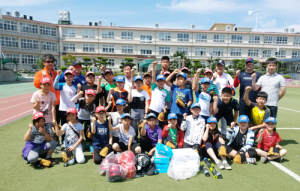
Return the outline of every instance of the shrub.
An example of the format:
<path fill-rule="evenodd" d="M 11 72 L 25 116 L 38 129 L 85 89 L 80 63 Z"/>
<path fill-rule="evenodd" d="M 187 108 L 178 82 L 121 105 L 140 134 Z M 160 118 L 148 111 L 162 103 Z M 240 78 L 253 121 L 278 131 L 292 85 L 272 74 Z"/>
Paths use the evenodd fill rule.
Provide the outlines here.
<path fill-rule="evenodd" d="M 60 69 L 64 72 L 66 69 L 67 71 L 67 66 L 61 66 Z"/>
<path fill-rule="evenodd" d="M 282 76 L 286 79 L 291 79 L 291 76 L 287 75 Z"/>

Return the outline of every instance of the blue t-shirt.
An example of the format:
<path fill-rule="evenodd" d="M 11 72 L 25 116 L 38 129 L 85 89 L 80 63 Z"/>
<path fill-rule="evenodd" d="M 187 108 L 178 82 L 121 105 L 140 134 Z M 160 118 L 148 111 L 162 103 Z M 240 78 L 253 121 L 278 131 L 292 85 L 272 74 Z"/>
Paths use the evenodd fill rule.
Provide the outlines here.
<path fill-rule="evenodd" d="M 251 86 L 252 88 L 252 79 L 251 75 L 255 72 L 251 73 L 247 73 L 245 70 L 243 73 L 242 71 L 238 77 L 239 82 L 240 80 L 240 99 L 243 99 L 244 97 L 245 89 L 247 86 Z M 249 100 L 253 102 L 256 102 L 256 97 L 258 93 L 258 90 L 256 91 L 251 90 L 249 93 Z M 255 81 L 256 83 L 261 76 L 261 74 L 257 72 L 256 72 L 256 77 Z"/>
<path fill-rule="evenodd" d="M 217 107 L 219 110 L 217 114 L 216 115 L 226 116 L 231 115 L 233 115 L 233 111 L 232 113 L 233 109 L 234 111 L 238 111 L 239 109 L 239 105 L 237 100 L 233 98 L 231 100 L 228 104 L 226 104 L 219 98 L 218 97 Z"/>
<path fill-rule="evenodd" d="M 109 130 L 108 123 L 106 120 L 104 124 L 99 124 L 97 120 L 95 124 L 96 132 L 93 136 L 93 147 L 99 149 L 101 149 L 106 146 L 109 142 L 109 136 L 110 132 Z"/>
<path fill-rule="evenodd" d="M 186 88 L 182 89 L 180 89 L 178 85 L 176 85 L 172 84 L 171 91 L 173 91 L 172 99 L 171 112 L 172 113 L 174 113 L 182 115 L 185 113 L 188 113 L 188 108 L 184 109 L 180 107 L 177 106 L 176 101 L 176 100 L 181 98 L 187 104 L 189 100 L 193 100 L 191 90 Z"/>
<path fill-rule="evenodd" d="M 87 84 L 86 79 L 84 75 L 80 74 L 79 76 L 75 75 L 74 77 L 74 81 L 73 79 L 72 84 L 77 86 L 78 83 L 82 84 L 80 85 L 85 85 Z M 66 82 L 64 76 L 65 76 L 65 72 L 64 71 L 60 77 L 59 81 L 60 83 L 65 82 Z"/>

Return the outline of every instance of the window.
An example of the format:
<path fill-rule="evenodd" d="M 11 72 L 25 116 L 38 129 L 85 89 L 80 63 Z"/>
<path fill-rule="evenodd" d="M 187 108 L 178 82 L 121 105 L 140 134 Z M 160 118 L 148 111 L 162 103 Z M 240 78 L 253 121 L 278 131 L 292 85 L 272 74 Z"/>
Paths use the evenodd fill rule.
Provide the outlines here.
<path fill-rule="evenodd" d="M 294 50 L 292 53 L 292 58 L 299 58 L 300 56 L 300 51 Z"/>
<path fill-rule="evenodd" d="M 127 31 L 122 31 L 121 34 L 121 39 L 133 39 L 133 32 Z"/>
<path fill-rule="evenodd" d="M 275 57 L 280 58 L 285 58 L 286 56 L 286 50 L 279 50 L 279 52 L 275 52 Z"/>
<path fill-rule="evenodd" d="M 22 55 L 22 64 L 27 64 L 32 65 L 36 63 L 36 60 L 40 57 L 37 55 Z"/>
<path fill-rule="evenodd" d="M 63 29 L 63 35 L 61 36 L 66 37 L 75 37 L 75 29 Z"/>
<path fill-rule="evenodd" d="M 293 44 L 295 44 L 299 45 L 300 43 L 300 37 L 294 37 L 294 41 Z"/>
<path fill-rule="evenodd" d="M 183 54 L 188 55 L 188 48 L 186 47 L 178 47 L 177 50 L 178 52 L 182 52 Z"/>
<path fill-rule="evenodd" d="M 195 48 L 195 55 L 200 56 L 206 56 L 206 48 Z"/>
<path fill-rule="evenodd" d="M 114 59 L 108 59 L 108 61 L 106 62 L 108 62 L 107 66 L 110 67 L 114 67 Z"/>
<path fill-rule="evenodd" d="M 4 47 L 14 47 L 18 48 L 18 38 L 7 37 L 3 37 L 2 35 L 1 40 L 1 45 Z"/>
<path fill-rule="evenodd" d="M 216 56 L 223 56 L 224 50 L 223 48 L 213 48 L 213 52 L 215 55 Z"/>
<path fill-rule="evenodd" d="M 110 53 L 114 53 L 114 45 L 103 45 L 103 51 L 101 52 Z"/>
<path fill-rule="evenodd" d="M 75 52 L 75 44 L 71 43 L 66 43 L 68 44 L 63 44 L 63 51 L 68 52 Z"/>
<path fill-rule="evenodd" d="M 7 59 L 13 60 L 18 62 L 16 63 L 19 63 L 19 54 L 15 54 L 3 53 L 6 58 Z"/>
<path fill-rule="evenodd" d="M 249 49 L 248 52 L 248 57 L 258 57 L 259 51 L 258 49 Z"/>
<path fill-rule="evenodd" d="M 232 35 L 231 38 L 231 43 L 242 43 L 242 35 Z"/>
<path fill-rule="evenodd" d="M 105 39 L 114 39 L 114 31 L 103 30 L 102 33 L 102 38 Z"/>
<path fill-rule="evenodd" d="M 159 55 L 169 55 L 170 53 L 170 47 L 159 47 Z"/>
<path fill-rule="evenodd" d="M 152 50 L 150 49 L 141 49 L 140 52 L 141 55 L 151 55 L 152 54 Z"/>
<path fill-rule="evenodd" d="M 271 57 L 271 50 L 263 50 L 263 58 L 267 58 Z"/>
<path fill-rule="evenodd" d="M 140 43 L 152 43 L 152 36 L 150 35 L 141 35 L 140 38 Z"/>
<path fill-rule="evenodd" d="M 225 35 L 217 34 L 216 35 L 215 33 L 213 42 L 225 42 Z"/>
<path fill-rule="evenodd" d="M 83 44 L 83 52 L 95 52 L 95 45 L 93 44 Z"/>
<path fill-rule="evenodd" d="M 122 53 L 128 53 L 132 54 L 133 52 L 133 46 L 131 46 L 123 45 L 122 48 Z"/>
<path fill-rule="evenodd" d="M 226 31 L 231 31 L 231 25 L 227 25 L 226 27 Z"/>
<path fill-rule="evenodd" d="M 177 41 L 187 41 L 185 42 L 189 41 L 189 34 L 187 33 L 178 33 L 177 37 Z"/>
<path fill-rule="evenodd" d="M 196 42 L 207 42 L 207 34 L 196 34 Z"/>
<path fill-rule="evenodd" d="M 249 43 L 260 43 L 260 36 L 249 36 Z"/>
<path fill-rule="evenodd" d="M 38 34 L 38 25 L 36 25 L 25 23 L 20 23 L 20 31 L 22 32 L 34 34 Z"/>
<path fill-rule="evenodd" d="M 93 30 L 82 30 L 82 38 L 95 38 L 95 31 Z"/>
<path fill-rule="evenodd" d="M 35 40 L 27 39 L 21 39 L 21 48 L 28 49 L 39 49 L 39 41 Z"/>
<path fill-rule="evenodd" d="M 51 30 L 51 36 L 56 36 L 56 31 L 57 29 L 52 27 Z"/>
<path fill-rule="evenodd" d="M 241 49 L 231 49 L 230 56 L 234 57 L 237 56 L 241 56 Z"/>
<path fill-rule="evenodd" d="M 56 36 L 56 28 L 43 26 L 40 26 L 40 34 L 43 35 L 52 36 Z"/>
<path fill-rule="evenodd" d="M 271 44 L 273 41 L 273 36 L 264 36 L 264 44 Z"/>
<path fill-rule="evenodd" d="M 276 43 L 279 44 L 287 44 L 287 37 L 280 37 L 280 36 L 276 38 Z"/>
<path fill-rule="evenodd" d="M 57 43 L 55 42 L 49 42 L 41 41 L 41 48 L 42 50 L 57 51 Z"/>
<path fill-rule="evenodd" d="M 5 20 L 1 20 L 0 18 L 0 29 L 5 30 L 13 31 L 17 31 L 17 22 L 13 21 Z"/>
<path fill-rule="evenodd" d="M 171 37 L 171 33 L 159 33 L 159 41 L 170 41 Z"/>

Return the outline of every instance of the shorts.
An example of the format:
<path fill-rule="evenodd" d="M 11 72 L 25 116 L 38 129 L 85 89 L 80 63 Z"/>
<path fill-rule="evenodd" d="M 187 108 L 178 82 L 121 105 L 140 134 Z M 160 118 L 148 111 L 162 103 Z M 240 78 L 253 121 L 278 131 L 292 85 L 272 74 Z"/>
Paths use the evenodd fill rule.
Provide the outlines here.
<path fill-rule="evenodd" d="M 118 142 L 117 144 L 118 144 L 120 149 L 123 151 L 129 150 L 128 149 L 128 145 L 126 145 L 122 142 Z M 134 143 L 132 143 L 131 147 L 131 151 L 134 152 L 135 152 L 136 147 L 138 147 L 138 144 Z"/>

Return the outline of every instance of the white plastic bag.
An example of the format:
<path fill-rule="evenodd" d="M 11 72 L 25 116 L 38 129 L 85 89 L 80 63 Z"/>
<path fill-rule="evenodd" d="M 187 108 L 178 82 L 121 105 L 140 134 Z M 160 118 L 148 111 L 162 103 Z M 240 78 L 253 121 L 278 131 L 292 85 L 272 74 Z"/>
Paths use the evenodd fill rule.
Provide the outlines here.
<path fill-rule="evenodd" d="M 116 162 L 116 157 L 114 153 L 115 152 L 112 152 L 106 156 L 103 160 L 98 169 L 99 174 L 101 175 L 105 175 L 106 173 L 106 171 L 111 165 L 116 163 L 117 161 Z"/>
<path fill-rule="evenodd" d="M 106 171 L 106 178 L 108 182 L 116 182 L 123 181 L 125 178 L 127 173 L 127 169 L 123 168 L 121 165 L 117 164 L 111 164 L 107 170 Z"/>

